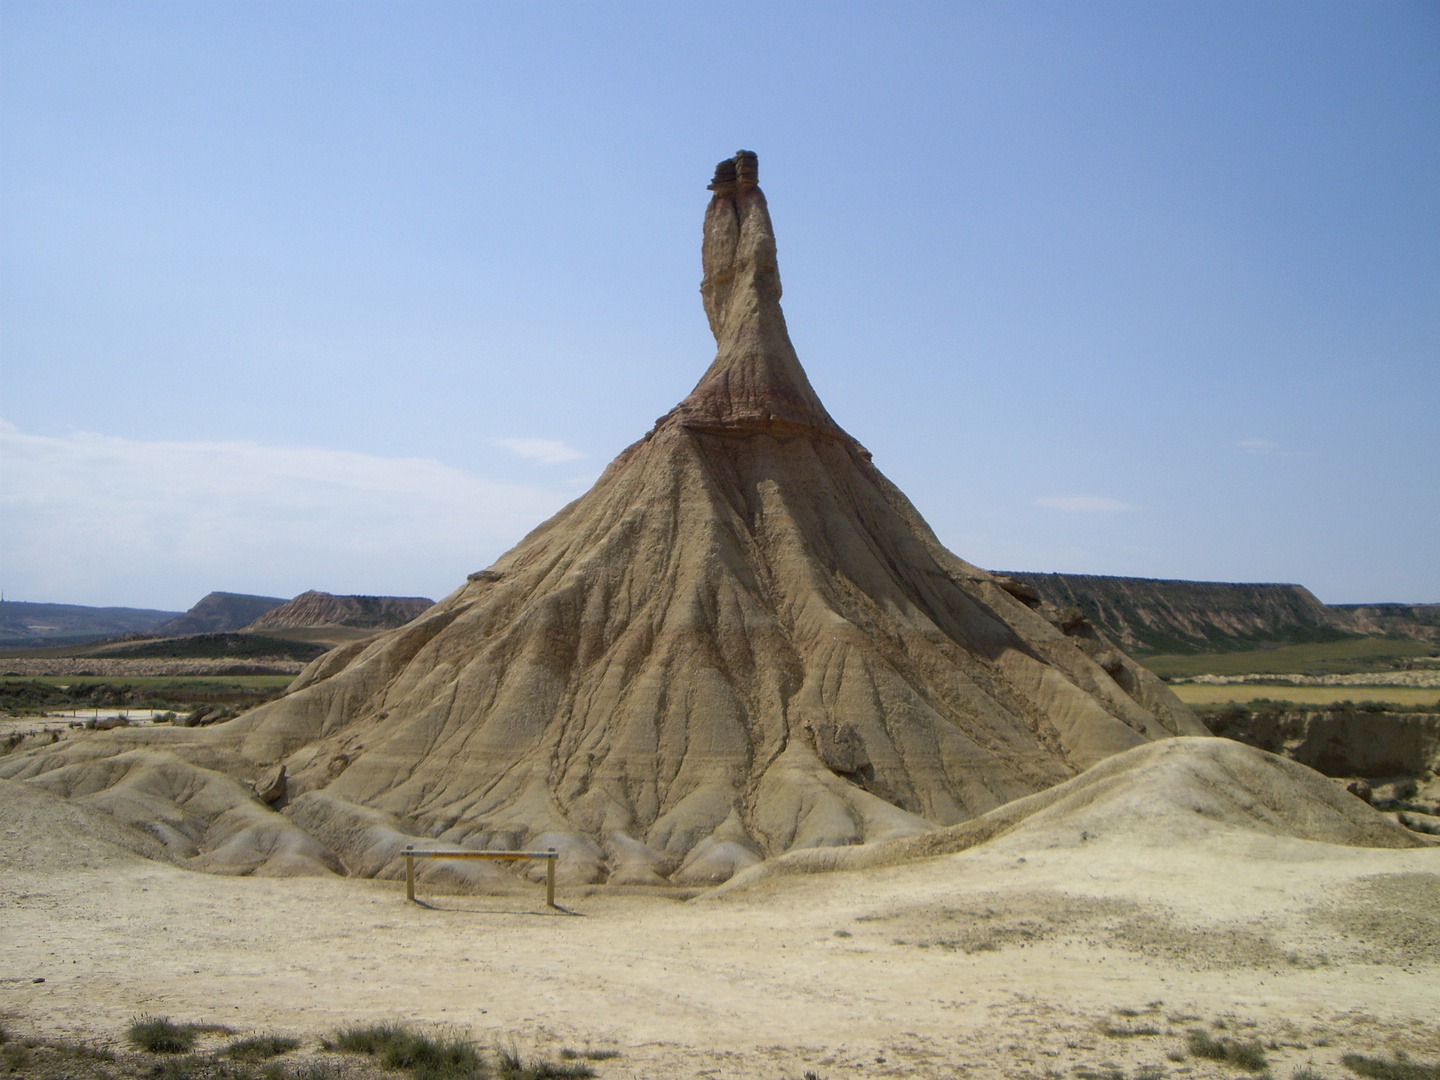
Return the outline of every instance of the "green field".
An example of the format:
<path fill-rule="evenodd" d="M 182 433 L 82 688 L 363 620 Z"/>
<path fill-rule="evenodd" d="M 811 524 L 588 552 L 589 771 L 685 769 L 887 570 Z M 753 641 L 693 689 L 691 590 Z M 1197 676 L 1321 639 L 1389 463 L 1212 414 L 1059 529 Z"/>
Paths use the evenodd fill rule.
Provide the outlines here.
<path fill-rule="evenodd" d="M 1405 660 L 1440 654 L 1440 644 L 1377 637 L 1299 644 L 1267 649 L 1228 653 L 1149 656 L 1138 661 L 1163 678 L 1203 675 L 1284 674 L 1326 675 L 1394 670 Z"/>
<path fill-rule="evenodd" d="M 0 678 L 0 687 L 10 683 L 37 682 L 56 687 L 106 684 L 115 686 L 138 687 L 169 686 L 205 688 L 256 688 L 285 687 L 298 676 L 289 674 L 264 675 L 219 676 L 210 675 L 192 676 L 125 676 L 59 675 L 13 676 Z"/>
<path fill-rule="evenodd" d="M 1432 688 L 1397 687 L 1322 687 L 1251 684 L 1235 685 L 1211 685 L 1181 684 L 1170 687 L 1185 704 L 1196 706 L 1232 703 L 1243 704 L 1264 700 L 1307 706 L 1330 706 L 1342 702 L 1377 702 L 1406 708 L 1429 707 L 1440 713 L 1440 690 Z"/>
<path fill-rule="evenodd" d="M 162 676 L 116 677 L 70 675 L 70 676 L 0 677 L 0 710 L 16 715 L 93 708 L 149 708 L 189 711 L 201 705 L 225 705 L 240 709 L 252 707 L 279 696 L 295 677 L 287 675 L 217 676 Z"/>

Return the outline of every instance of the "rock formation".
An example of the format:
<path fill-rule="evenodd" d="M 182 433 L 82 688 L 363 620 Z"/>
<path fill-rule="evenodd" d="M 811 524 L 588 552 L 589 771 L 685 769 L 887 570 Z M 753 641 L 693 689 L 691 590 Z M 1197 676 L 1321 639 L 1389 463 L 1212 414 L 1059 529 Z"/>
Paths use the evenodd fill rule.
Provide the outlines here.
<path fill-rule="evenodd" d="M 280 815 L 255 802 L 241 815 L 222 784 L 204 815 L 185 816 L 181 851 L 213 868 L 221 859 L 204 835 L 218 819 L 237 866 L 284 872 L 324 865 L 329 851 L 354 875 L 394 874 L 394 854 L 404 843 L 559 849 L 561 881 L 715 883 L 769 856 L 800 848 L 861 843 L 955 824 L 1065 780 L 1108 756 L 1159 738 L 1206 731 L 1167 688 L 1085 623 L 1047 620 L 985 572 L 946 551 L 914 508 L 821 405 L 787 337 L 773 231 L 754 155 L 743 151 L 717 168 L 704 224 L 702 297 L 718 352 L 693 391 L 609 466 L 593 488 L 409 625 L 331 651 L 307 667 L 286 696 L 212 729 L 166 733 L 164 751 L 134 752 L 143 732 L 107 733 L 130 781 L 146 763 L 167 769 L 164 799 L 177 800 L 183 761 L 255 784 L 285 765 Z M 77 776 L 102 754 L 93 741 L 85 752 L 0 764 L 0 775 L 44 783 L 46 770 L 65 767 L 70 780 L 47 787 L 119 811 Z"/>
<path fill-rule="evenodd" d="M 280 598 L 221 592 L 210 592 L 182 615 L 150 628 L 150 633 L 155 636 L 168 636 L 235 631 L 267 612 L 287 602 Z"/>
<path fill-rule="evenodd" d="M 393 628 L 409 622 L 435 604 L 430 598 L 356 595 L 338 596 L 312 589 L 277 607 L 268 610 L 243 628 L 246 632 L 263 633 L 270 630 L 321 627 L 349 627 L 363 629 Z"/>

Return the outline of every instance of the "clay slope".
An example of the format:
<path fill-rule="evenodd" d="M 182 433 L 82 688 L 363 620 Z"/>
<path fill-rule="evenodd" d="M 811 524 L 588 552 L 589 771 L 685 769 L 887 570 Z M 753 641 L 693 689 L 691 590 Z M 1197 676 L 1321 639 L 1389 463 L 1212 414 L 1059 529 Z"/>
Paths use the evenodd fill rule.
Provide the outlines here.
<path fill-rule="evenodd" d="M 1433 845 L 1306 765 L 1227 739 L 1174 738 L 1151 743 L 1114 756 L 1069 781 L 1004 806 L 965 823 L 916 836 L 855 848 L 792 852 L 731 880 L 722 893 L 731 893 L 775 877 L 890 867 L 977 848 L 996 854 L 1049 850 L 1110 843 L 1134 847 L 1165 847 L 1214 841 L 1229 845 L 1242 833 L 1343 846 L 1399 849 L 1428 847 Z"/>
<path fill-rule="evenodd" d="M 791 348 L 782 312 L 773 232 L 752 155 L 739 155 L 719 168 L 705 222 L 703 300 L 719 349 L 696 389 L 613 462 L 593 488 L 411 624 L 328 653 L 310 665 L 284 697 L 231 722 L 166 742 L 172 756 L 220 746 L 255 765 L 285 765 L 283 814 L 357 874 L 394 874 L 393 853 L 406 842 L 510 848 L 552 846 L 562 851 L 561 880 L 638 884 L 714 882 L 790 849 L 872 842 L 952 825 L 1061 782 L 1110 755 L 1171 735 L 1206 732 L 1170 691 L 1087 626 L 1066 633 L 1003 589 L 993 577 L 944 550 L 914 508 L 824 410 Z M 132 730 L 106 736 L 117 750 L 147 737 Z M 22 766 L 39 780 L 44 763 Z"/>
<path fill-rule="evenodd" d="M 317 627 L 392 628 L 404 625 L 435 604 L 430 598 L 356 595 L 338 596 L 312 589 L 265 613 L 244 627 L 245 631 L 259 633 L 268 630 Z"/>

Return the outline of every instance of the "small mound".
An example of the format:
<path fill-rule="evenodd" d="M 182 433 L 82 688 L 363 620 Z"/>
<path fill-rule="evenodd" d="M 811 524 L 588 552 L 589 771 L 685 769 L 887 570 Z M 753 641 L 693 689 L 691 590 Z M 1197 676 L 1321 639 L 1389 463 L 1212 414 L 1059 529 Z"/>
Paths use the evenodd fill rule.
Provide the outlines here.
<path fill-rule="evenodd" d="M 918 835 L 854 847 L 795 851 L 736 876 L 722 892 L 744 887 L 772 875 L 813 873 L 884 866 L 953 853 L 1000 840 L 1030 848 L 1069 846 L 1110 839 L 1141 846 L 1174 846 L 1228 830 L 1244 830 L 1279 837 L 1353 847 L 1422 848 L 1428 844 L 1319 773 L 1297 762 L 1222 738 L 1179 737 L 1143 745 L 1107 759 L 1065 783 L 1008 804 L 968 822 Z"/>
<path fill-rule="evenodd" d="M 161 842 L 105 813 L 74 802 L 27 783 L 0 779 L 0 833 L 5 839 L 0 848 L 0 863 L 8 872 L 50 870 L 63 866 L 93 869 L 117 863 L 133 863 L 143 859 L 171 862 L 169 853 Z"/>
<path fill-rule="evenodd" d="M 226 773 L 191 762 L 167 751 L 145 748 L 98 756 L 81 752 L 34 757 L 13 763 L 31 768 L 11 771 L 10 775 L 27 782 L 22 787 L 46 792 L 79 811 L 103 815 L 108 821 L 167 853 L 168 857 L 190 868 L 231 875 L 287 876 L 344 873 L 341 861 L 320 842 L 260 802 L 252 788 Z"/>

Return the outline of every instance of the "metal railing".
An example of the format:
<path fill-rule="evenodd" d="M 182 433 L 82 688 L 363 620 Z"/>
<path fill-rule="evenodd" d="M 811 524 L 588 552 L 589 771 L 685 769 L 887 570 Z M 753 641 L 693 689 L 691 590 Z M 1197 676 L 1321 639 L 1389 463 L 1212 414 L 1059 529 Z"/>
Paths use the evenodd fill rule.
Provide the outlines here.
<path fill-rule="evenodd" d="M 406 861 L 406 894 L 409 901 L 415 901 L 414 859 L 419 858 L 462 858 L 515 860 L 546 859 L 546 905 L 555 909 L 555 873 L 558 854 L 554 848 L 543 851 L 479 851 L 467 850 L 453 851 L 415 850 L 408 844 L 403 853 Z"/>

